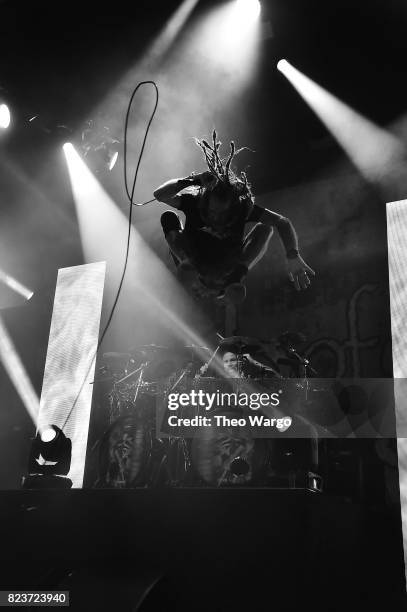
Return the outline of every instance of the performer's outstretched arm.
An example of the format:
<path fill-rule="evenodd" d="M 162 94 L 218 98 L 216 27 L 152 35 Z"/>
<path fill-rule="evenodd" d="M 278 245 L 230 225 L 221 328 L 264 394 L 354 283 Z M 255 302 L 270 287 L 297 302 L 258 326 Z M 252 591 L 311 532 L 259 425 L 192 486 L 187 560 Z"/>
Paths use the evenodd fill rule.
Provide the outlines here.
<path fill-rule="evenodd" d="M 299 253 L 298 240 L 297 234 L 293 225 L 289 219 L 279 214 L 267 209 L 261 209 L 256 206 L 253 212 L 253 220 L 257 221 L 262 225 L 272 230 L 264 233 L 265 240 L 261 250 L 257 250 L 257 254 L 252 261 L 248 262 L 249 269 L 263 256 L 265 252 L 274 227 L 276 228 L 285 249 L 286 255 L 286 264 L 288 277 L 294 284 L 296 290 L 305 289 L 310 285 L 310 280 L 309 275 L 315 276 L 315 272 L 308 266 Z M 250 246 L 248 243 L 249 250 L 250 252 Z M 256 231 L 256 227 L 252 231 Z"/>

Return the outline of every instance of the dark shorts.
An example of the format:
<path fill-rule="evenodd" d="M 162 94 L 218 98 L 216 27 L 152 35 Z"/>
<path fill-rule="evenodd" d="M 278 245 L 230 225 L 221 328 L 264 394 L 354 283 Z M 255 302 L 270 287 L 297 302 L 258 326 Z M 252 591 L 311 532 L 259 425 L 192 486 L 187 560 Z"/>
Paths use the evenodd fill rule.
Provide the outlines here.
<path fill-rule="evenodd" d="M 186 245 L 186 250 L 191 256 L 192 261 L 198 272 L 201 280 L 206 286 L 223 288 L 228 277 L 242 261 L 243 245 L 243 240 L 233 238 L 220 239 L 203 230 L 197 229 L 183 229 L 177 214 L 168 211 L 161 216 L 161 219 L 164 235 L 173 230 L 182 230 L 182 235 Z M 173 256 L 175 263 L 178 264 L 177 258 Z"/>

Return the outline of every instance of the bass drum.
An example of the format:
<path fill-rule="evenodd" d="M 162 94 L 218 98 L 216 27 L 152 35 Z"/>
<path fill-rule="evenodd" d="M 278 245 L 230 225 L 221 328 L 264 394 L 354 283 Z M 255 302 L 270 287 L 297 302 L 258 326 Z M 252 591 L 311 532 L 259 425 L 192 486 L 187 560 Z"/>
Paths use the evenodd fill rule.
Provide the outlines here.
<path fill-rule="evenodd" d="M 99 481 L 104 487 L 113 488 L 127 488 L 137 486 L 141 486 L 147 482 L 148 463 L 151 447 L 151 438 L 150 431 L 145 422 L 135 416 L 124 416 L 119 418 L 111 425 L 102 438 L 99 454 Z"/>
<path fill-rule="evenodd" d="M 203 427 L 192 441 L 191 449 L 192 465 L 201 478 L 206 484 L 214 486 L 263 486 L 268 463 L 268 449 L 267 440 L 252 438 L 249 426 L 217 426 L 213 425 L 209 427 Z M 238 418 L 237 412 L 223 412 L 218 414 L 230 418 Z"/>

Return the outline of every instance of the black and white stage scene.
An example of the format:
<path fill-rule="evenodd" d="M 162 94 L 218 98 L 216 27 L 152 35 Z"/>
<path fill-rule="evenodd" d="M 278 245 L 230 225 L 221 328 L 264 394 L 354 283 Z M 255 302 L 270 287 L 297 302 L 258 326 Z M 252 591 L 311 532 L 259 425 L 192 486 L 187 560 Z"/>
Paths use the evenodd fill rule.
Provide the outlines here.
<path fill-rule="evenodd" d="M 0 0 L 0 606 L 134 612 L 366 611 L 406 609 L 407 505 L 407 6 L 400 0 L 168 0 L 104 3 L 93 0 L 30 3 Z"/>

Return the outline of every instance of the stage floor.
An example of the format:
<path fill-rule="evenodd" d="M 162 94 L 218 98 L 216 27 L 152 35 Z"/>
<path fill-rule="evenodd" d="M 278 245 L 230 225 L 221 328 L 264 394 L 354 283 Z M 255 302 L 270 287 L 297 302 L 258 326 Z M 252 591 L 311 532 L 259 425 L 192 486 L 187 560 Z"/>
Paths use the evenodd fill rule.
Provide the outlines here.
<path fill-rule="evenodd" d="M 311 606 L 315 610 L 374 610 L 381 606 L 393 611 L 405 609 L 405 585 L 400 514 L 382 509 L 376 510 L 323 495 L 299 490 L 223 489 L 140 490 L 3 491 L 0 495 L 1 589 L 58 589 L 71 591 L 71 609 L 128 610 L 296 610 Z M 265 598 L 270 604 L 265 606 L 259 603 Z"/>

